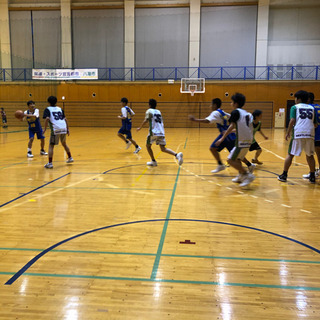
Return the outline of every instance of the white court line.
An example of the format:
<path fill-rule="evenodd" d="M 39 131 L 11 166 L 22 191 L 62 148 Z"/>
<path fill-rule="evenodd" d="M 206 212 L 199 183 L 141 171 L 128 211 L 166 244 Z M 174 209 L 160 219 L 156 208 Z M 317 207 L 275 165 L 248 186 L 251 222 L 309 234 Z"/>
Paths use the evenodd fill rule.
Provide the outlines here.
<path fill-rule="evenodd" d="M 272 190 L 268 190 L 263 193 L 267 194 L 271 193 L 281 190 L 279 189 L 270 189 Z"/>
<path fill-rule="evenodd" d="M 289 208 L 293 208 L 291 206 L 283 204 L 281 204 L 281 206 Z"/>
<path fill-rule="evenodd" d="M 300 210 L 301 212 L 308 213 L 312 213 L 312 212 L 307 210 L 301 209 Z"/>
<path fill-rule="evenodd" d="M 258 198 L 258 196 L 252 195 L 249 196 L 253 198 Z"/>
<path fill-rule="evenodd" d="M 266 199 L 263 200 L 266 202 L 273 203 L 274 201 Z"/>

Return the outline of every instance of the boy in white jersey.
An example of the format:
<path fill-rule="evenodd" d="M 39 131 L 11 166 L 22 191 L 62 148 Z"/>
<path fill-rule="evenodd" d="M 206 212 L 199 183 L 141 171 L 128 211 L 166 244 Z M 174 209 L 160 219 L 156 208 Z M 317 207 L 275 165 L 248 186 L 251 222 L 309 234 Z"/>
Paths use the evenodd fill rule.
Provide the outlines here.
<path fill-rule="evenodd" d="M 314 144 L 315 128 L 317 124 L 314 107 L 308 104 L 308 92 L 301 90 L 294 94 L 296 104 L 290 109 L 290 120 L 285 139 L 287 140 L 291 137 L 288 154 L 285 160 L 283 173 L 278 176 L 278 180 L 286 183 L 288 171 L 292 163 L 294 156 L 300 156 L 303 149 L 306 153 L 306 157 L 310 170 L 309 179 L 310 183 L 315 183 L 315 165 L 314 152 L 315 148 Z"/>
<path fill-rule="evenodd" d="M 183 156 L 182 152 L 176 153 L 170 149 L 166 148 L 165 134 L 163 121 L 162 116 L 160 111 L 156 109 L 157 101 L 153 99 L 149 99 L 149 108 L 146 112 L 145 118 L 141 125 L 137 130 L 138 132 L 148 121 L 149 125 L 149 133 L 146 144 L 147 150 L 152 160 L 146 164 L 149 166 L 157 166 L 157 162 L 154 157 L 152 149 L 152 142 L 157 142 L 155 143 L 161 147 L 161 151 L 175 156 L 180 166 L 183 162 Z"/>
<path fill-rule="evenodd" d="M 248 152 L 253 140 L 253 118 L 251 114 L 241 108 L 244 106 L 246 100 L 245 96 L 239 93 L 237 93 L 232 96 L 232 100 L 231 105 L 234 109 L 231 113 L 229 120 L 230 124 L 229 128 L 225 131 L 222 137 L 215 144 L 219 146 L 230 133 L 236 128 L 236 140 L 235 147 L 231 151 L 228 157 L 228 161 L 229 165 L 238 170 L 239 174 L 236 178 L 232 179 L 233 182 L 240 183 L 240 187 L 246 186 L 252 182 L 255 178 L 253 174 L 247 171 L 242 165 L 241 160 L 243 160 Z"/>
<path fill-rule="evenodd" d="M 50 96 L 47 101 L 51 105 L 44 110 L 43 119 L 45 119 L 44 129 L 43 134 L 44 134 L 49 124 L 51 131 L 50 141 L 49 148 L 49 161 L 44 167 L 48 169 L 53 169 L 52 160 L 53 156 L 54 146 L 59 144 L 59 140 L 60 140 L 68 156 L 67 163 L 70 163 L 74 161 L 71 155 L 70 150 L 66 143 L 66 135 L 69 134 L 69 130 L 67 120 L 65 117 L 64 112 L 60 107 L 56 106 L 57 100 L 56 96 Z"/>

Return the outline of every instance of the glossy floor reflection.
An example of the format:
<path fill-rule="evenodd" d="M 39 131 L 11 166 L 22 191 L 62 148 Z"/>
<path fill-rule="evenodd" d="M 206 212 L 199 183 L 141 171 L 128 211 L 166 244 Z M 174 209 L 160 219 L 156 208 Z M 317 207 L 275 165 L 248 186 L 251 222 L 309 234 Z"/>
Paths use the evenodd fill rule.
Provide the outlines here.
<path fill-rule="evenodd" d="M 174 158 L 161 152 L 158 146 L 153 146 L 158 163 L 157 167 L 146 167 L 149 158 L 145 147 L 146 129 L 133 135 L 142 149 L 137 156 L 116 137 L 117 128 L 72 128 L 68 142 L 75 162 L 67 165 L 62 146 L 56 146 L 52 170 L 44 169 L 47 158 L 39 155 L 40 147 L 36 140 L 33 147 L 34 159 L 27 159 L 27 132 L 20 128 L 10 128 L 0 131 L 1 152 L 0 157 L 0 319 L 224 319 L 320 319 L 320 243 L 318 199 L 320 195 L 319 182 L 312 186 L 301 176 L 309 171 L 304 156 L 298 157 L 290 169 L 288 183 L 282 183 L 277 180 L 277 174 L 281 173 L 287 149 L 283 130 L 263 130 L 271 139 L 261 142 L 263 165 L 257 167 L 255 180 L 249 187 L 241 188 L 230 180 L 237 175 L 231 167 L 214 175 L 210 171 L 217 166 L 208 150 L 217 133 L 216 129 L 166 129 L 168 148 L 184 153 L 184 163 L 180 168 Z M 223 150 L 222 157 L 225 162 L 228 153 Z"/>

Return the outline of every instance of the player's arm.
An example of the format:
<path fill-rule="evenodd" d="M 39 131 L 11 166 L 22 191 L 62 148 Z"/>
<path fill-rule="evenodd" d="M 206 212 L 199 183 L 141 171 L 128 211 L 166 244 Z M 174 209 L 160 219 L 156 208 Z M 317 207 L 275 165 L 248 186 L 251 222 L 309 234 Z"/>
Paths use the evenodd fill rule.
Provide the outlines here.
<path fill-rule="evenodd" d="M 261 128 L 259 131 L 260 133 L 264 138 L 265 139 L 267 140 L 269 138 L 262 132 Z"/>
<path fill-rule="evenodd" d="M 209 123 L 211 122 L 207 119 L 198 119 L 193 116 L 194 115 L 189 115 L 189 120 L 190 120 L 194 122 Z"/>
<path fill-rule="evenodd" d="M 216 141 L 215 145 L 218 146 L 222 143 L 229 134 L 232 133 L 235 128 L 236 124 L 235 126 L 235 123 L 231 122 L 230 126 L 228 128 L 224 133 L 222 137 L 217 141 Z"/>
<path fill-rule="evenodd" d="M 121 111 L 121 115 L 118 116 L 119 119 L 123 120 L 127 118 L 127 112 L 125 108 L 122 108 Z"/>
<path fill-rule="evenodd" d="M 296 120 L 295 118 L 291 118 L 289 123 L 285 138 L 286 140 L 290 139 L 291 134 L 294 124 L 295 126 Z"/>
<path fill-rule="evenodd" d="M 36 115 L 26 113 L 28 112 L 26 110 L 24 113 L 24 116 L 22 120 L 25 120 L 27 118 L 34 118 L 34 120 L 37 118 Z"/>
<path fill-rule="evenodd" d="M 50 119 L 48 116 L 47 118 L 45 118 L 44 128 L 43 131 L 43 135 L 45 133 L 48 126 L 48 124 Z"/>
<path fill-rule="evenodd" d="M 148 119 L 144 119 L 144 120 L 140 126 L 141 127 L 139 127 L 135 130 L 140 131 L 143 126 L 148 122 Z"/>

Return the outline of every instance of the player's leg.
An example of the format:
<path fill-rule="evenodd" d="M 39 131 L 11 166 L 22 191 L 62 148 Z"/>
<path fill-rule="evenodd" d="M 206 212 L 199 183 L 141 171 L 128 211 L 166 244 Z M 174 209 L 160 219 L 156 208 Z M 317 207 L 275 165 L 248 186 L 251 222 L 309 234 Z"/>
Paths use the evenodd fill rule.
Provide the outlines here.
<path fill-rule="evenodd" d="M 217 162 L 218 165 L 217 165 L 216 169 L 215 169 L 210 172 L 215 173 L 220 172 L 226 168 L 226 166 L 222 163 L 220 155 L 220 151 L 222 151 L 226 146 L 226 140 L 221 143 L 220 146 L 216 146 L 216 141 L 217 141 L 222 137 L 221 133 L 213 142 L 210 147 L 210 151 Z"/>
<path fill-rule="evenodd" d="M 175 157 L 178 161 L 178 164 L 181 165 L 182 165 L 183 161 L 183 153 L 181 152 L 177 153 L 172 150 L 168 148 L 165 147 L 167 146 L 159 143 L 158 143 L 160 147 L 161 151 L 169 154 L 175 156 Z"/>
<path fill-rule="evenodd" d="M 61 136 L 60 134 L 60 139 L 61 143 L 65 150 L 68 156 L 68 159 L 65 161 L 68 163 L 74 162 L 73 158 L 72 158 L 70 149 L 66 143 L 66 134 L 62 134 Z"/>
<path fill-rule="evenodd" d="M 131 130 L 128 130 L 127 133 L 127 140 L 132 143 L 135 147 L 135 149 L 134 153 L 137 154 L 141 149 L 141 148 L 132 137 Z"/>
<path fill-rule="evenodd" d="M 262 151 L 262 150 L 259 144 L 255 141 L 250 147 L 249 151 L 254 151 L 254 150 L 256 151 L 254 159 L 252 159 L 252 163 L 253 163 L 261 165 L 264 164 L 258 160 L 258 157 L 261 155 Z"/>
<path fill-rule="evenodd" d="M 151 159 L 151 161 L 146 163 L 149 166 L 157 166 L 157 161 L 155 159 L 154 154 L 152 148 L 151 140 L 150 140 L 148 136 L 147 140 L 146 147 L 149 155 Z"/>
<path fill-rule="evenodd" d="M 27 157 L 29 158 L 33 158 L 32 149 L 32 147 L 34 139 L 34 131 L 33 133 L 30 129 L 29 131 L 29 137 L 28 146 Z"/>
<path fill-rule="evenodd" d="M 54 146 L 58 144 L 59 140 L 59 135 L 57 135 L 51 134 L 49 142 L 48 155 L 48 161 L 49 161 L 44 167 L 48 169 L 52 169 L 53 167 L 52 161 L 53 159 L 54 150 Z"/>
<path fill-rule="evenodd" d="M 278 176 L 278 180 L 282 182 L 286 182 L 287 181 L 288 171 L 292 163 L 294 156 L 300 156 L 302 151 L 302 144 L 301 140 L 303 139 L 293 139 L 293 137 L 290 141 L 288 151 L 288 153 L 285 159 L 283 172 L 282 174 Z"/>
<path fill-rule="evenodd" d="M 131 143 L 132 142 L 128 140 L 125 136 L 126 133 L 127 135 L 127 130 L 123 127 L 122 126 L 119 130 L 117 136 L 118 134 L 118 137 L 126 143 L 126 149 L 128 149 L 130 147 Z"/>
<path fill-rule="evenodd" d="M 315 150 L 316 156 L 317 154 L 318 166 L 318 170 L 316 171 L 316 175 L 319 176 L 320 174 L 320 141 L 316 141 Z"/>
<path fill-rule="evenodd" d="M 48 153 L 44 150 L 45 142 L 45 138 L 43 134 L 42 130 L 39 132 L 37 132 L 37 139 L 41 140 L 40 141 L 40 145 L 41 149 L 40 151 L 40 155 L 47 155 Z"/>
<path fill-rule="evenodd" d="M 310 171 L 309 176 L 309 180 L 311 183 L 315 183 L 315 158 L 314 160 L 315 147 L 314 140 L 312 139 L 303 139 L 303 141 L 304 145 L 303 145 L 306 155 L 306 159 L 309 166 Z"/>

